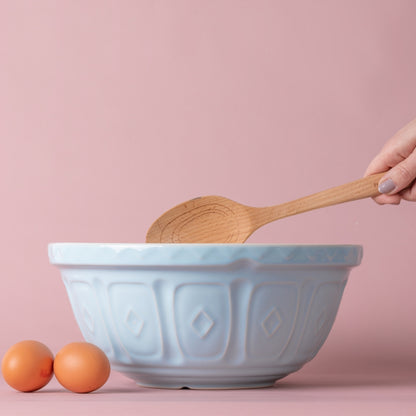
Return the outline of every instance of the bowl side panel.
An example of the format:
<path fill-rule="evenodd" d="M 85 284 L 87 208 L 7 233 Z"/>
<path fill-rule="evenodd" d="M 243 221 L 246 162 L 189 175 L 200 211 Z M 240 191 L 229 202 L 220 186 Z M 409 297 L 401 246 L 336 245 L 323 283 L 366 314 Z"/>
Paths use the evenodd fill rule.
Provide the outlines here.
<path fill-rule="evenodd" d="M 182 284 L 177 287 L 174 294 L 174 309 L 176 333 L 180 345 L 184 355 L 190 360 L 194 359 L 209 360 L 218 360 L 222 358 L 226 351 L 228 343 L 231 323 L 230 302 L 230 297 L 228 285 L 217 283 L 207 283 L 195 284 Z"/>
<path fill-rule="evenodd" d="M 114 352 L 108 332 L 106 330 L 105 319 L 102 314 L 96 289 L 93 283 L 85 280 L 85 273 L 70 269 L 68 270 L 62 270 L 62 275 L 63 279 L 74 315 L 78 325 L 85 340 L 98 346 L 110 357 L 114 357 Z"/>
<path fill-rule="evenodd" d="M 269 362 L 276 359 L 281 354 L 291 338 L 296 320 L 299 303 L 299 284 L 292 282 L 275 282 L 271 281 L 265 282 L 258 285 L 254 288 L 249 304 L 247 323 L 246 348 L 247 357 L 250 361 L 261 363 Z"/>
<path fill-rule="evenodd" d="M 128 354 L 133 362 L 136 360 L 157 359 L 161 357 L 162 353 L 162 343 L 160 331 L 159 317 L 155 297 L 152 288 L 148 285 L 138 282 L 126 282 L 122 280 L 117 283 L 112 283 L 107 286 L 107 291 L 111 317 L 113 321 L 113 325 L 118 335 L 118 341 L 122 347 Z"/>
<path fill-rule="evenodd" d="M 327 338 L 334 323 L 338 310 L 347 280 L 348 270 L 340 273 L 345 275 L 345 279 L 324 282 L 315 286 L 304 319 L 303 327 L 300 332 L 299 341 L 296 349 L 294 349 L 294 353 L 298 358 L 304 362 L 310 361 L 318 352 Z"/>

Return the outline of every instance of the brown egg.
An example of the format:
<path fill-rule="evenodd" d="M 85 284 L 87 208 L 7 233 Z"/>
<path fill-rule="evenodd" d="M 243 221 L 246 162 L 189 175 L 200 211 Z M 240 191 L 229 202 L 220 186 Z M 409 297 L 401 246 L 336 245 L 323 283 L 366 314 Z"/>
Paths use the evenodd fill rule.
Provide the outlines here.
<path fill-rule="evenodd" d="M 15 389 L 24 392 L 29 392 L 37 390 L 45 386 L 51 379 L 53 375 L 53 354 L 45 345 L 39 342 L 31 340 L 26 340 L 13 345 L 6 353 L 3 358 L 1 367 L 3 376 L 6 382 Z"/>
<path fill-rule="evenodd" d="M 55 357 L 54 366 L 55 375 L 58 381 L 67 389 L 73 392 L 80 393 L 87 393 L 96 390 L 105 384 L 110 374 L 110 364 L 108 359 L 104 352 L 96 346 L 90 343 L 82 342 L 76 342 L 67 345 L 60 350 Z"/>

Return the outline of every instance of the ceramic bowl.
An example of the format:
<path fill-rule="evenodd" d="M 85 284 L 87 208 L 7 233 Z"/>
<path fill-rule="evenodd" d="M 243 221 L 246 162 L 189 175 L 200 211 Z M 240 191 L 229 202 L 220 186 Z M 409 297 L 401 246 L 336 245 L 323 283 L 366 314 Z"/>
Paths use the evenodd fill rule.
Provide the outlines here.
<path fill-rule="evenodd" d="M 170 388 L 246 388 L 270 386 L 277 380 L 298 370 L 315 356 L 327 337 L 334 322 L 350 269 L 360 263 L 362 256 L 362 246 L 346 245 L 171 244 L 126 244 L 56 243 L 48 245 L 50 262 L 59 268 L 79 327 L 86 341 L 96 344 L 106 353 L 114 369 L 123 373 L 143 386 Z"/>

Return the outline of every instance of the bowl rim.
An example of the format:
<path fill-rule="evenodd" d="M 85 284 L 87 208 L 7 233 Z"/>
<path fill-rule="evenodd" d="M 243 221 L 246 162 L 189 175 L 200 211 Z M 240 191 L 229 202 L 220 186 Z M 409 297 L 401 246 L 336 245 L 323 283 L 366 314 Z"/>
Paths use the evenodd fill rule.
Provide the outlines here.
<path fill-rule="evenodd" d="M 50 263 L 59 266 L 154 266 L 184 266 L 223 265 L 245 260 L 262 264 L 273 265 L 341 266 L 352 267 L 360 265 L 363 254 L 363 246 L 356 244 L 284 244 L 276 243 L 268 244 L 262 243 L 226 244 L 197 244 L 121 243 L 59 242 L 48 244 L 48 255 Z"/>

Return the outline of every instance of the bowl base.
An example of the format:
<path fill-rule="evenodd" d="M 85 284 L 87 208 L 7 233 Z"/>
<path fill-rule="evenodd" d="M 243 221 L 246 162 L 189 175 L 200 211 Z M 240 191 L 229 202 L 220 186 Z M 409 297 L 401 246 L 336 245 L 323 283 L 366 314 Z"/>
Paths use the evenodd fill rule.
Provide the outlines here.
<path fill-rule="evenodd" d="M 123 371 L 124 374 L 135 381 L 140 386 L 149 388 L 166 389 L 181 389 L 185 388 L 194 389 L 205 389 L 209 390 L 218 389 L 247 389 L 273 387 L 276 381 L 286 376 L 288 374 L 284 374 L 276 376 L 259 376 L 213 377 L 208 377 L 188 376 L 184 377 L 178 376 L 154 375 L 146 375 L 134 373 L 127 374 Z"/>
<path fill-rule="evenodd" d="M 144 387 L 166 389 L 181 389 L 185 388 L 194 389 L 247 389 L 273 387 L 275 382 L 300 369 L 303 365 L 290 365 L 282 366 L 274 371 L 266 371 L 264 369 L 260 372 L 247 368 L 186 368 L 182 367 L 174 368 L 162 367 L 136 368 L 118 363 L 112 363 L 112 369 L 120 372 L 129 378 L 133 380 L 139 385 Z"/>
<path fill-rule="evenodd" d="M 195 382 L 195 383 L 191 380 L 184 384 L 180 383 L 166 383 L 166 381 L 161 381 L 154 384 L 148 384 L 141 382 L 137 382 L 138 385 L 142 387 L 160 389 L 168 389 L 177 390 L 182 389 L 205 390 L 221 390 L 244 389 L 267 388 L 273 387 L 276 380 L 272 379 L 274 380 L 260 381 L 256 383 L 251 382 L 237 382 L 229 384 L 225 384 L 222 382 L 212 383 L 203 383 Z"/>

